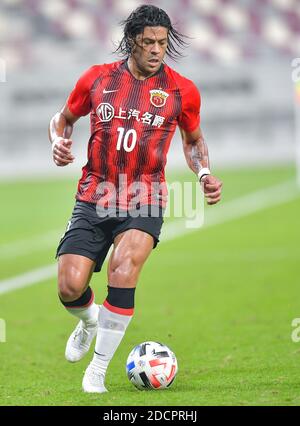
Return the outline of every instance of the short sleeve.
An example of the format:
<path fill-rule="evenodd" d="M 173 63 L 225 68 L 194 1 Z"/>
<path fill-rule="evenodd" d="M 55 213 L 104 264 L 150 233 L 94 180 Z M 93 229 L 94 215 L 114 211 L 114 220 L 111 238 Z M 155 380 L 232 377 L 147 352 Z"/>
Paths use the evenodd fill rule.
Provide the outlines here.
<path fill-rule="evenodd" d="M 91 88 L 93 84 L 97 77 L 95 75 L 96 68 L 97 67 L 93 66 L 83 73 L 77 82 L 75 86 L 69 96 L 67 101 L 67 105 L 71 112 L 75 115 L 79 117 L 84 116 L 90 113 L 91 109 L 91 99 L 90 94 Z"/>
<path fill-rule="evenodd" d="M 198 128 L 200 124 L 200 113 L 201 99 L 200 94 L 195 84 L 189 81 L 182 91 L 181 95 L 182 97 L 182 111 L 178 118 L 178 123 L 179 127 L 188 132 L 191 132 Z"/>

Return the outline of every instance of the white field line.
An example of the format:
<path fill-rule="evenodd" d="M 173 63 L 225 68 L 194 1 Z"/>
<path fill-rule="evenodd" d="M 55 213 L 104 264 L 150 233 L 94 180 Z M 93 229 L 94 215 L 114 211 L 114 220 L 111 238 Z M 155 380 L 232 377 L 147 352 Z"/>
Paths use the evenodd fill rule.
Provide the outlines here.
<path fill-rule="evenodd" d="M 0 257 L 2 260 L 20 256 L 34 253 L 34 252 L 38 252 L 42 249 L 47 249 L 52 247 L 55 245 L 55 241 L 58 245 L 59 237 L 64 233 L 63 229 L 58 230 L 53 230 L 33 237 L 4 244 L 0 245 Z"/>
<path fill-rule="evenodd" d="M 289 200 L 289 196 L 293 197 L 297 190 L 294 181 L 286 181 L 284 183 L 262 189 L 238 198 L 224 204 L 206 208 L 205 215 L 205 228 L 209 226 L 229 220 L 252 213 L 263 208 L 265 202 L 265 207 L 272 206 L 272 203 L 282 203 Z M 0 259 L 4 260 L 30 254 L 44 250 L 54 248 L 58 243 L 60 237 L 64 232 L 64 228 L 53 230 L 24 239 L 15 241 L 8 243 L 0 244 Z M 162 231 L 162 240 L 168 240 L 184 234 L 198 230 L 200 228 L 186 228 L 186 218 L 181 219 L 177 219 L 170 223 L 165 224 Z M 286 201 L 284 197 L 288 197 Z"/>
<path fill-rule="evenodd" d="M 265 209 L 274 206 L 283 204 L 299 197 L 300 195 L 300 190 L 294 181 L 286 181 L 286 182 L 259 190 L 234 199 L 225 203 L 214 206 L 206 207 L 204 224 L 200 229 L 205 229 L 212 226 L 224 223 L 231 220 L 240 218 Z M 170 240 L 195 231 L 199 231 L 199 228 L 189 228 L 185 227 L 186 221 L 185 217 L 169 223 L 162 232 L 162 240 Z"/>
<path fill-rule="evenodd" d="M 35 269 L 17 276 L 0 281 L 0 294 L 10 292 L 17 289 L 26 287 L 46 280 L 51 278 L 55 276 L 57 271 L 57 264 L 52 264 L 50 265 Z"/>
<path fill-rule="evenodd" d="M 278 185 L 259 190 L 215 207 L 210 207 L 205 216 L 205 225 L 201 228 L 186 228 L 186 219 L 179 219 L 165 225 L 162 232 L 161 241 L 164 242 L 177 238 L 186 234 L 208 228 L 208 227 L 224 223 L 231 220 L 240 218 L 265 209 L 271 207 L 283 204 L 299 197 L 300 192 L 296 185 L 292 180 Z M 52 264 L 39 268 L 35 269 L 17 276 L 0 281 L 0 294 L 6 293 L 11 291 L 38 283 L 54 277 L 57 271 L 57 264 Z"/>

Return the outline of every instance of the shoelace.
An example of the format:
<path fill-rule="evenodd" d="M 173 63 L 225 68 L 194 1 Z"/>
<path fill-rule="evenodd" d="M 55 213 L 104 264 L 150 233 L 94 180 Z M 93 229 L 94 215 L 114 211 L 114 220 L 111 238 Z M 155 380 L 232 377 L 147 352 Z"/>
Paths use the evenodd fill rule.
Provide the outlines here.
<path fill-rule="evenodd" d="M 78 345 L 84 344 L 86 341 L 89 335 L 89 332 L 85 329 L 81 326 L 81 323 L 75 331 L 73 341 L 74 339 L 74 342 L 78 343 Z M 80 337 L 80 339 L 77 338 Z"/>

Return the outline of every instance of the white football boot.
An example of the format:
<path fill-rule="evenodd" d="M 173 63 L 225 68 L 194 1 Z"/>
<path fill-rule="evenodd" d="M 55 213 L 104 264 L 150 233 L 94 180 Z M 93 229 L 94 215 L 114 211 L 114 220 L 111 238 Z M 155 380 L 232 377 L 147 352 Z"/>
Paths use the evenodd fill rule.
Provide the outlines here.
<path fill-rule="evenodd" d="M 97 321 L 93 323 L 85 323 L 81 320 L 69 338 L 66 347 L 65 354 L 65 358 L 70 362 L 76 362 L 82 359 L 89 350 L 91 344 L 93 340 L 97 333 L 98 323 Z"/>
<path fill-rule="evenodd" d="M 82 387 L 84 392 L 91 393 L 101 393 L 108 392 L 104 385 L 104 381 L 105 377 L 104 374 L 101 373 L 98 368 L 94 366 L 93 366 L 91 362 L 90 364 L 86 370 L 83 378 Z"/>

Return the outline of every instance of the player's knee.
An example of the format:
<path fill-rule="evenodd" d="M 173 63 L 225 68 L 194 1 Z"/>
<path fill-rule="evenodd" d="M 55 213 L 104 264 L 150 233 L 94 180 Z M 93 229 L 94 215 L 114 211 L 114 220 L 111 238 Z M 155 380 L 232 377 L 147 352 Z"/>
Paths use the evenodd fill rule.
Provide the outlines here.
<path fill-rule="evenodd" d="M 58 294 L 59 292 L 59 297 L 65 302 L 69 302 L 74 301 L 80 298 L 82 294 L 82 291 L 79 291 L 78 289 L 71 286 L 70 286 L 64 285 L 66 286 L 60 286 L 59 289 Z"/>
<path fill-rule="evenodd" d="M 121 267 L 119 267 L 109 272 L 109 282 L 110 284 L 119 285 L 129 285 L 132 283 L 133 279 L 133 275 L 130 269 L 124 269 Z"/>
<path fill-rule="evenodd" d="M 129 256 L 112 262 L 109 272 L 109 283 L 116 285 L 120 284 L 121 285 L 127 285 L 134 284 L 136 280 L 137 276 L 137 271 L 139 270 L 139 266 L 137 261 L 134 256 Z"/>
<path fill-rule="evenodd" d="M 83 288 L 81 288 L 80 283 L 77 282 L 75 278 L 63 276 L 58 278 L 58 290 L 59 296 L 63 301 L 68 302 L 76 300 L 81 297 Z"/>

